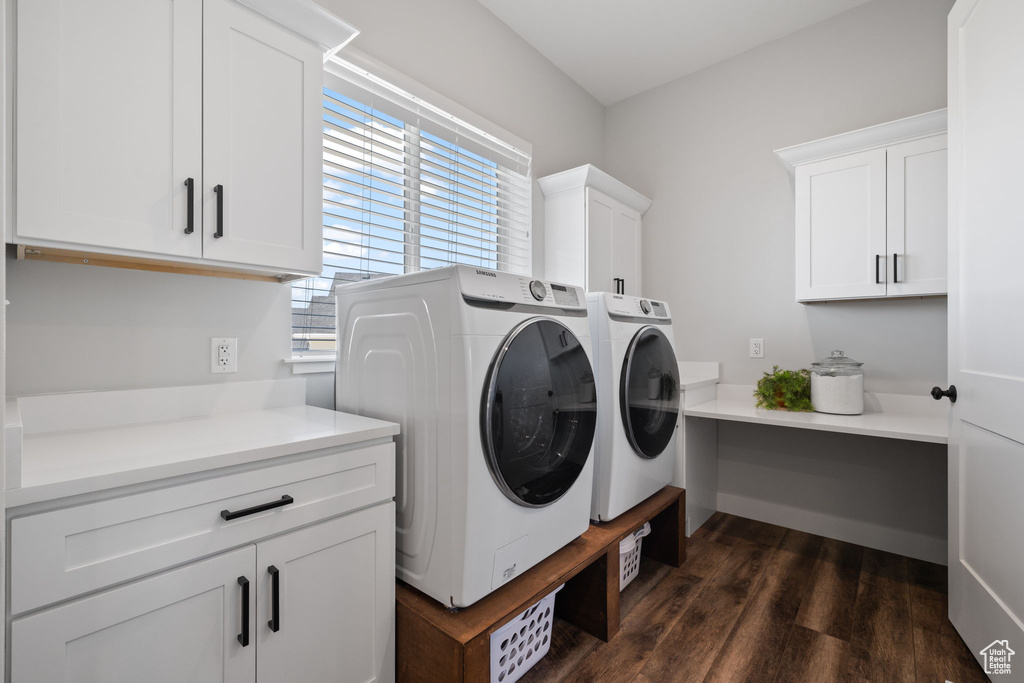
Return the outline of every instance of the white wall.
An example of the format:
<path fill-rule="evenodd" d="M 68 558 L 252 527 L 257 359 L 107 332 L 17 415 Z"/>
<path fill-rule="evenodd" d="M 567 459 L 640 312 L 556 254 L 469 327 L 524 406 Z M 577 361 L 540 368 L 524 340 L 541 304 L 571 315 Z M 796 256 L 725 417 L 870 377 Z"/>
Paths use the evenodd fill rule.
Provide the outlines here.
<path fill-rule="evenodd" d="M 289 294 L 287 286 L 223 279 L 12 260 L 8 256 L 8 394 L 15 395 L 45 392 L 175 385 L 284 377 L 290 372 L 281 361 L 289 353 Z M 534 177 L 585 163 L 602 164 L 604 108 L 473 0 L 324 1 L 327 6 L 363 31 L 352 45 L 534 145 Z M 240 351 L 238 375 L 214 375 L 209 373 L 209 337 L 238 336 Z M 307 375 L 309 403 L 333 408 L 333 374 Z M 543 218 L 541 193 L 535 191 L 535 215 L 538 229 Z M 534 239 L 542 248 L 542 236 L 537 229 Z"/>
<path fill-rule="evenodd" d="M 290 290 L 281 284 L 9 259 L 7 263 L 8 333 L 8 395 L 51 392 L 167 386 L 289 377 L 282 359 L 290 355 Z M 229 375 L 210 373 L 210 336 L 239 338 L 238 373 Z"/>
<path fill-rule="evenodd" d="M 800 305 L 794 301 L 794 202 L 792 181 L 772 150 L 946 106 L 946 16 L 953 0 L 876 0 L 846 13 L 610 107 L 606 113 L 606 170 L 654 200 L 643 226 L 645 294 L 668 301 L 674 313 L 676 338 L 682 360 L 720 360 L 724 383 L 752 384 L 774 364 L 801 369 L 838 347 L 865 364 L 867 391 L 922 394 L 946 378 L 946 301 L 941 299 Z M 882 533 L 891 528 L 930 537 L 945 535 L 945 448 L 883 439 L 832 438 L 810 445 L 794 430 L 723 423 L 719 427 L 719 494 L 745 499 L 755 510 L 790 504 L 815 515 L 858 520 Z M 748 339 L 765 338 L 765 359 L 748 359 Z M 796 495 L 793 486 L 809 486 L 832 495 Z M 865 449 L 873 452 L 870 465 L 862 460 Z M 815 452 L 827 459 L 816 463 Z"/>
<path fill-rule="evenodd" d="M 837 347 L 866 364 L 866 390 L 917 394 L 945 381 L 945 299 L 801 305 L 794 301 L 794 200 L 791 180 L 772 150 L 945 106 L 945 17 L 953 0 L 876 0 L 834 18 L 608 108 L 605 170 L 655 200 L 643 221 L 645 294 L 667 300 L 677 316 L 676 339 L 685 360 L 721 360 L 724 383 L 751 384 L 775 363 L 785 367 L 805 367 Z M 765 360 L 747 358 L 750 337 L 765 338 Z"/>

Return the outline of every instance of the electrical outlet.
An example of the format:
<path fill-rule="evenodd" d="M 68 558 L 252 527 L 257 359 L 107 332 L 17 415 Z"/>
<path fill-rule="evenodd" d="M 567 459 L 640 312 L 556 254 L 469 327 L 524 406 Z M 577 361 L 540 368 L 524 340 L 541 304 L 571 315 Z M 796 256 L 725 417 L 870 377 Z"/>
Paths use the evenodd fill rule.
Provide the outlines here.
<path fill-rule="evenodd" d="M 237 338 L 211 338 L 211 373 L 233 373 L 237 372 Z"/>
<path fill-rule="evenodd" d="M 764 342 L 763 338 L 751 338 L 749 348 L 750 349 L 749 354 L 750 358 L 764 358 Z"/>

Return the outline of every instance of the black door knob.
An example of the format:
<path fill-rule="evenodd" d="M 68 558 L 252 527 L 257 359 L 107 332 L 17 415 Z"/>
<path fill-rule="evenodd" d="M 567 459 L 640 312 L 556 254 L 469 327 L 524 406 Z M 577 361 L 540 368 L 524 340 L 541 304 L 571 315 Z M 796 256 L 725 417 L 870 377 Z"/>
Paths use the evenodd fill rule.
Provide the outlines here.
<path fill-rule="evenodd" d="M 949 389 L 944 391 L 938 387 L 933 387 L 930 393 L 935 400 L 940 400 L 944 396 L 949 398 L 951 403 L 955 403 L 957 398 L 957 391 L 955 385 L 950 385 Z"/>

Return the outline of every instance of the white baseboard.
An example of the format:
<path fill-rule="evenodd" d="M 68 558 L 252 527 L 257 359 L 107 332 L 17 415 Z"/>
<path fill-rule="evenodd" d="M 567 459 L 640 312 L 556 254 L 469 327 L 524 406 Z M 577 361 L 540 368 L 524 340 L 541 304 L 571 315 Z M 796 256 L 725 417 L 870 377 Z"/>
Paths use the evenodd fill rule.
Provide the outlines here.
<path fill-rule="evenodd" d="M 856 520 L 849 519 L 761 500 L 718 492 L 717 505 L 719 511 L 826 537 L 943 565 L 947 564 L 947 540 Z"/>

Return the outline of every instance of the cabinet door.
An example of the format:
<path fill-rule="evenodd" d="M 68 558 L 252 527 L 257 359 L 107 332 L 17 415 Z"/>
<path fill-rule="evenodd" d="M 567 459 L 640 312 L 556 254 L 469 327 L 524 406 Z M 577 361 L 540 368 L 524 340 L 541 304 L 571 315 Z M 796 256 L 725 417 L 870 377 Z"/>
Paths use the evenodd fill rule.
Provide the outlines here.
<path fill-rule="evenodd" d="M 613 278 L 618 276 L 613 275 L 611 250 L 616 208 L 616 202 L 602 193 L 591 188 L 586 188 L 586 280 L 584 285 L 587 292 L 617 292 Z"/>
<path fill-rule="evenodd" d="M 640 214 L 631 208 L 593 188 L 587 188 L 586 226 L 587 238 L 587 267 L 586 290 L 598 292 L 602 291 L 623 293 L 640 296 Z M 621 286 L 616 280 L 622 280 Z"/>
<path fill-rule="evenodd" d="M 946 134 L 890 146 L 887 151 L 887 199 L 888 209 L 886 254 L 890 257 L 887 295 L 912 295 L 943 294 L 947 292 L 947 149 Z"/>
<path fill-rule="evenodd" d="M 255 545 L 247 547 L 12 621 L 10 653 L 11 680 L 20 683 L 184 683 L 251 683 L 255 676 L 255 641 L 252 620 L 248 623 L 250 643 L 244 648 L 237 639 L 246 625 L 242 623 L 242 589 L 237 578 L 246 577 L 250 582 L 248 615 L 255 614 Z"/>
<path fill-rule="evenodd" d="M 879 297 L 886 295 L 886 151 L 882 149 L 869 151 L 802 165 L 796 168 L 795 188 L 796 202 L 796 296 L 798 301 Z"/>
<path fill-rule="evenodd" d="M 257 620 L 259 646 L 258 681 L 350 682 L 391 681 L 394 675 L 393 627 L 394 621 L 395 506 L 392 501 L 259 543 L 257 549 L 260 595 Z"/>
<path fill-rule="evenodd" d="M 642 296 L 641 283 L 640 250 L 641 222 L 640 213 L 620 203 L 613 216 L 611 239 L 611 251 L 612 277 L 622 279 L 622 293 L 634 296 Z"/>
<path fill-rule="evenodd" d="M 31 243 L 45 241 L 198 257 L 201 253 L 201 232 L 185 233 L 189 212 L 186 178 L 194 179 L 197 203 L 202 161 L 202 0 L 34 0 L 18 3 L 17 40 L 17 190 L 16 241 Z M 199 203 L 193 218 L 199 224 Z"/>
<path fill-rule="evenodd" d="M 203 90 L 204 96 L 204 247 L 203 258 L 238 264 L 268 267 L 301 273 L 319 274 L 322 268 L 322 53 L 316 47 L 231 0 L 206 0 L 204 4 Z"/>

